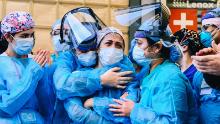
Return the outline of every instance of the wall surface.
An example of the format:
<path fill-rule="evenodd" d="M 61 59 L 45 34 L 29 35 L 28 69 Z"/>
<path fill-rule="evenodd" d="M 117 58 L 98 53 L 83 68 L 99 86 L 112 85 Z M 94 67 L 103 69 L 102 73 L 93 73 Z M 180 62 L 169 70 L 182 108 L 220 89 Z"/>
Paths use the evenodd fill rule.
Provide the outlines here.
<path fill-rule="evenodd" d="M 50 37 L 51 26 L 55 21 L 56 19 L 61 18 L 68 11 L 74 8 L 82 6 L 86 6 L 91 7 L 100 18 L 109 26 L 114 26 L 121 29 L 125 34 L 126 44 L 126 48 L 125 52 L 127 53 L 128 49 L 128 35 L 127 37 L 128 28 L 119 26 L 115 21 L 114 16 L 114 10 L 127 7 L 129 3 L 129 0 L 0 0 L 0 19 L 1 19 L 7 14 L 12 11 L 20 10 L 21 11 L 26 11 L 31 13 L 36 23 L 36 44 L 34 50 L 35 51 L 40 48 L 44 49 L 48 49 L 52 51 L 53 49 L 52 43 Z"/>

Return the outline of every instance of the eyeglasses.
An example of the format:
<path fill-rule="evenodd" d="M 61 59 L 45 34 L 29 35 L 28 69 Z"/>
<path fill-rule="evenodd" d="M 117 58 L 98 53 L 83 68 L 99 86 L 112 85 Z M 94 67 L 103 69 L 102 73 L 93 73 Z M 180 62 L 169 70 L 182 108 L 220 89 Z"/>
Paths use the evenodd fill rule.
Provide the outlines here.
<path fill-rule="evenodd" d="M 60 29 L 54 29 L 56 30 L 52 30 L 50 34 L 53 35 L 60 35 Z M 64 29 L 63 32 L 66 36 L 67 35 L 69 34 L 69 30 L 68 29 Z"/>

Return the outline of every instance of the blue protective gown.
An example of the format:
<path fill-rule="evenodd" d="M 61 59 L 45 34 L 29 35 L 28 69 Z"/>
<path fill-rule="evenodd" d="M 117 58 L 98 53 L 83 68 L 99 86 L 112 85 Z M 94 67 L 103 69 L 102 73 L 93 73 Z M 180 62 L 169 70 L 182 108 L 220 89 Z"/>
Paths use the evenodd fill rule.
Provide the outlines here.
<path fill-rule="evenodd" d="M 139 103 L 136 103 L 130 115 L 131 120 L 133 124 L 146 124 L 150 123 L 157 124 L 174 124 L 178 123 L 179 124 L 186 123 L 197 124 L 197 111 L 195 105 L 195 101 L 190 84 L 187 79 L 176 65 L 167 60 L 161 64 L 156 67 L 149 75 L 145 77 L 141 85 L 141 99 Z"/>
<path fill-rule="evenodd" d="M 101 86 L 100 79 L 100 75 L 104 73 L 108 70 L 113 67 L 121 67 L 122 71 L 129 70 L 134 71 L 132 64 L 127 57 L 123 57 L 125 58 L 119 63 L 115 64 L 111 66 L 107 66 L 103 68 L 96 69 L 88 68 L 78 69 L 72 73 L 66 73 L 69 71 L 70 72 L 71 68 L 73 68 L 72 64 L 67 62 L 67 60 L 71 54 L 66 54 L 66 57 L 63 56 L 63 61 L 62 61 L 58 64 L 62 63 L 62 69 L 66 71 L 60 72 L 53 76 L 56 81 L 55 86 L 56 86 L 57 94 L 58 98 L 62 99 L 71 98 L 65 101 L 65 107 L 71 119 L 72 119 L 76 122 L 73 123 L 85 123 L 85 122 L 89 123 L 90 121 L 94 121 L 93 116 L 99 121 L 96 122 L 105 123 L 111 123 L 107 121 L 103 121 L 103 117 L 108 120 L 116 122 L 129 122 L 129 118 L 119 118 L 113 117 L 113 114 L 109 111 L 108 110 L 108 105 L 113 102 L 113 98 L 120 98 L 121 95 L 125 92 L 129 92 L 129 94 L 127 98 L 132 100 L 136 102 L 138 99 L 138 84 L 136 81 L 129 83 L 129 84 L 125 90 L 121 90 L 113 88 L 105 88 Z M 94 111 L 88 110 L 82 107 L 82 101 L 89 97 L 89 98 L 93 97 L 94 99 L 94 108 L 93 106 Z M 85 112 L 82 117 L 78 116 L 82 111 L 86 111 Z M 67 74 L 69 75 L 64 75 Z M 96 115 L 98 114 L 99 116 Z"/>
<path fill-rule="evenodd" d="M 13 123 L 24 123 L 22 124 L 31 123 L 39 123 L 37 124 L 46 123 L 50 123 L 52 118 L 53 109 L 54 103 L 54 95 L 52 87 L 52 80 L 49 79 L 49 68 L 43 68 L 33 60 L 29 58 L 23 59 L 5 56 L 0 55 L 0 67 L 2 71 L 0 71 L 0 97 L 0 123 L 4 123 L 8 124 Z"/>
<path fill-rule="evenodd" d="M 56 91 L 56 95 L 59 100 L 57 100 L 55 107 L 56 108 L 55 111 L 53 122 L 58 124 L 62 123 L 66 124 L 67 123 L 71 123 L 72 121 L 70 117 L 69 119 L 67 112 L 64 108 L 63 103 L 64 105 L 64 100 L 71 97 L 72 96 L 85 96 L 88 94 L 90 95 L 96 91 L 94 91 L 91 90 L 91 86 L 89 85 L 96 85 L 96 84 L 92 84 L 92 81 L 88 82 L 88 85 L 84 84 L 82 85 L 72 84 L 73 79 L 75 78 L 73 73 L 72 75 L 72 71 L 73 72 L 81 68 L 83 68 L 82 67 L 77 60 L 77 57 L 71 51 L 67 51 L 60 54 L 56 61 L 57 66 L 53 76 L 54 82 L 54 86 Z M 93 118 L 92 120 L 88 120 L 92 123 L 92 122 L 109 123 L 113 123 L 109 121 L 100 116 L 94 112 L 93 113 L 90 109 L 90 113 L 87 115 L 90 116 L 90 114 Z M 99 86 L 101 89 L 101 85 L 97 83 L 97 86 Z M 77 81 L 81 82 L 82 80 L 79 79 L 75 81 Z M 75 107 L 78 108 L 80 111 L 80 107 Z M 75 124 L 78 122 L 72 122 Z M 83 111 L 88 111 L 86 110 L 85 110 Z M 87 122 L 85 121 L 84 121 L 85 123 Z"/>
<path fill-rule="evenodd" d="M 140 71 L 136 73 L 134 80 L 135 80 L 141 83 L 143 81 L 144 77 L 145 77 L 149 74 L 150 66 L 147 65 L 147 66 L 142 67 Z"/>
<path fill-rule="evenodd" d="M 220 120 L 220 90 L 214 89 L 209 86 L 204 79 L 202 73 L 198 71 L 195 75 L 193 81 L 193 85 L 194 83 L 197 98 L 199 106 L 200 123 L 203 124 L 219 124 Z"/>

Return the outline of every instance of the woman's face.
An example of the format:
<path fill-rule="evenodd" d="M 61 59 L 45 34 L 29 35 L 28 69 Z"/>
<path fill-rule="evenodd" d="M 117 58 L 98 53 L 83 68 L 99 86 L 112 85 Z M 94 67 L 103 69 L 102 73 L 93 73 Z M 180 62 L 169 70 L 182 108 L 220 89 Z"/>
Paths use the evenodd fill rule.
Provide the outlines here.
<path fill-rule="evenodd" d="M 34 29 L 31 29 L 17 33 L 14 35 L 10 34 L 6 34 L 5 39 L 6 37 L 6 40 L 10 43 L 9 46 L 12 46 L 7 48 L 11 51 L 13 51 L 18 55 L 25 55 L 29 54 L 32 50 L 34 46 L 35 42 L 34 37 Z"/>
<path fill-rule="evenodd" d="M 107 34 L 103 39 L 100 44 L 100 46 L 98 50 L 99 62 L 99 66 L 101 67 L 114 64 L 120 62 L 123 58 L 123 54 L 124 56 L 123 52 L 125 45 L 124 47 L 124 42 L 122 37 L 118 34 L 114 33 L 109 33 L 111 34 Z"/>
<path fill-rule="evenodd" d="M 153 56 L 152 53 L 153 52 L 149 44 L 147 39 L 145 38 L 137 38 L 137 46 L 143 50 L 144 50 L 144 55 L 147 57 L 152 57 Z"/>
<path fill-rule="evenodd" d="M 110 33 L 106 35 L 101 42 L 100 45 L 99 49 L 102 48 L 115 48 L 124 50 L 125 46 L 123 38 L 121 37 L 122 36 L 116 33 Z"/>

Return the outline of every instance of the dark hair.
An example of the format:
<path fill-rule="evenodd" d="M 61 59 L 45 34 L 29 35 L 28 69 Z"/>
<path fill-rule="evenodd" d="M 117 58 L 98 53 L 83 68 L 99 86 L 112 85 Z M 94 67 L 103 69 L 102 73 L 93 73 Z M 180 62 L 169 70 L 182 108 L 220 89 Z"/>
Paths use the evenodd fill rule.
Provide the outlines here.
<path fill-rule="evenodd" d="M 169 59 L 170 53 L 170 52 L 169 48 L 167 48 L 163 46 L 162 47 L 161 51 L 160 49 L 161 57 L 165 59 Z M 158 42 L 154 43 L 156 42 L 149 38 L 145 38 L 148 40 L 149 46 L 153 46 Z"/>
<path fill-rule="evenodd" d="M 161 53 L 161 57 L 165 59 L 170 59 L 170 49 L 163 46 L 162 45 Z"/>
<path fill-rule="evenodd" d="M 190 53 L 190 55 L 195 55 L 196 53 L 197 52 L 202 49 L 206 47 L 200 42 L 200 37 L 199 39 L 199 45 L 197 45 L 193 42 L 189 42 L 188 45 Z"/>
<path fill-rule="evenodd" d="M 220 76 L 213 75 L 207 74 L 203 74 L 205 80 L 208 85 L 212 88 L 216 89 L 220 89 Z"/>
<path fill-rule="evenodd" d="M 8 47 L 8 43 L 4 36 L 3 35 L 1 31 L 1 20 L 0 22 L 0 54 L 1 54 L 6 51 Z"/>

